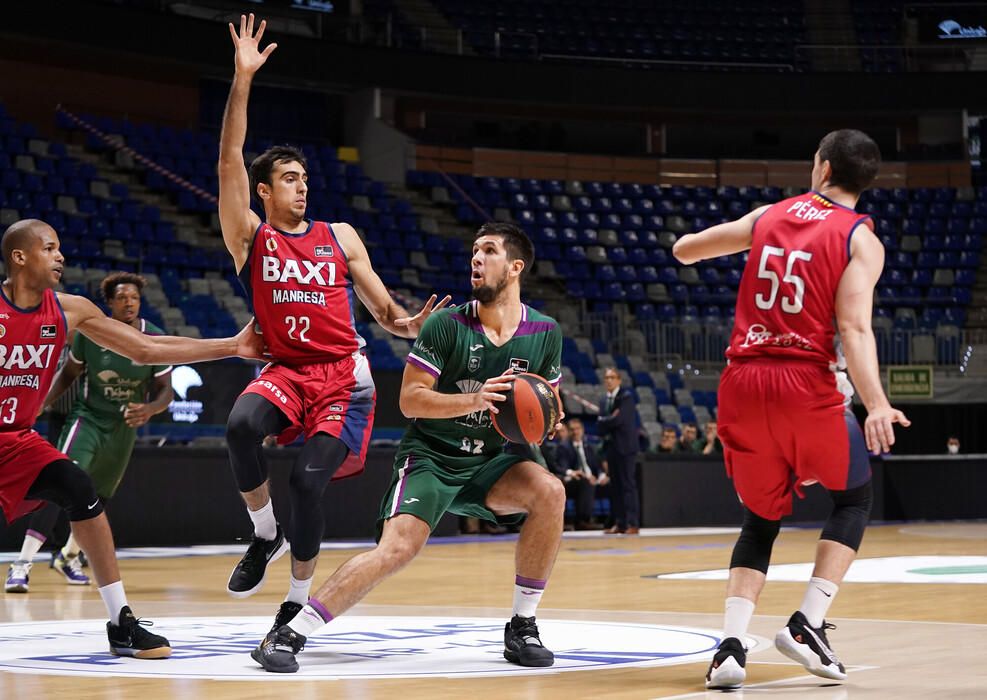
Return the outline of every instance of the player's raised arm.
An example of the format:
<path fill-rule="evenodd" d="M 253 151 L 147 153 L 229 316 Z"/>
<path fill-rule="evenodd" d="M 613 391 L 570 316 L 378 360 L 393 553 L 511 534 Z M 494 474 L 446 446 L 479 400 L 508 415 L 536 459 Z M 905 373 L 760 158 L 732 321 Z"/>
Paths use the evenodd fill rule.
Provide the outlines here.
<path fill-rule="evenodd" d="M 198 362 L 238 356 L 248 359 L 263 359 L 264 353 L 262 337 L 254 331 L 252 321 L 234 337 L 217 339 L 195 339 L 172 336 L 152 336 L 144 334 L 131 326 L 106 316 L 89 300 L 75 295 L 59 294 L 59 299 L 65 314 L 70 331 L 76 329 L 98 345 L 107 348 L 140 364 L 165 364 Z"/>
<path fill-rule="evenodd" d="M 441 309 L 452 300 L 448 295 L 436 304 L 436 295 L 432 295 L 419 312 L 413 316 L 409 316 L 408 312 L 393 300 L 386 287 L 372 267 L 366 247 L 353 227 L 345 223 L 332 223 L 333 231 L 343 247 L 347 257 L 348 268 L 352 277 L 356 294 L 382 328 L 399 337 L 416 338 L 422 325 L 432 312 Z"/>
<path fill-rule="evenodd" d="M 672 249 L 673 254 L 680 263 L 688 265 L 707 259 L 743 252 L 751 247 L 754 223 L 767 209 L 769 205 L 765 205 L 734 221 L 713 226 L 695 234 L 687 234 L 678 239 Z"/>
<path fill-rule="evenodd" d="M 224 241 L 234 259 L 238 273 L 246 262 L 252 236 L 260 222 L 259 218 L 250 208 L 250 184 L 243 156 L 247 125 L 247 105 L 253 76 L 278 45 L 271 43 L 261 52 L 259 46 L 267 23 L 263 20 L 254 34 L 254 14 L 247 16 L 241 15 L 239 33 L 230 23 L 229 28 L 235 49 L 235 73 L 224 115 L 221 134 L 218 170 L 219 182 L 219 214 Z"/>

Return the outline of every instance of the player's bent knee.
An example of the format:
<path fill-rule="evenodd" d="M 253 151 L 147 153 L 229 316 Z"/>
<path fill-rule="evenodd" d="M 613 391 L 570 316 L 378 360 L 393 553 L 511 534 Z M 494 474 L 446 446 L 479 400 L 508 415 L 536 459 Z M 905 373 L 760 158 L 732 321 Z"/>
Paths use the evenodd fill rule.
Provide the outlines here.
<path fill-rule="evenodd" d="M 78 521 L 92 519 L 103 513 L 103 507 L 90 476 L 75 463 L 66 459 L 49 463 L 39 474 L 35 483 L 38 488 L 36 495 L 44 499 L 55 503 L 63 508 L 71 521 Z"/>
<path fill-rule="evenodd" d="M 730 568 L 748 568 L 767 573 L 774 542 L 780 529 L 780 520 L 769 520 L 761 517 L 746 508 L 741 532 L 733 551 Z"/>
<path fill-rule="evenodd" d="M 866 526 L 869 520 L 873 499 L 872 483 L 869 481 L 863 485 L 855 488 L 842 491 L 831 491 L 830 494 L 834 502 L 834 508 L 822 531 L 821 539 L 837 542 L 857 551 L 861 543 Z"/>

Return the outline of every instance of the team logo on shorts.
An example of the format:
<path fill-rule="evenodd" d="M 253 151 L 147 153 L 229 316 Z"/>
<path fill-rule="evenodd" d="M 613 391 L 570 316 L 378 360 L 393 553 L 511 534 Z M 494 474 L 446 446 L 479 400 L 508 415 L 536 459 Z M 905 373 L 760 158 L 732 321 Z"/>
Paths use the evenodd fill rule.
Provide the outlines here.
<path fill-rule="evenodd" d="M 339 404 L 333 404 L 328 408 L 332 412 L 342 412 L 343 410 L 343 406 Z"/>
<path fill-rule="evenodd" d="M 333 249 L 331 245 L 320 245 L 315 247 L 315 257 L 334 257 L 334 253 Z"/>
<path fill-rule="evenodd" d="M 529 363 L 527 359 L 521 358 L 511 358 L 510 363 L 510 370 L 516 374 L 527 372 L 529 367 Z"/>
<path fill-rule="evenodd" d="M 271 237 L 267 238 L 265 244 L 268 251 L 272 252 L 276 251 L 278 246 L 276 238 Z"/>
<path fill-rule="evenodd" d="M 42 325 L 40 332 L 40 337 L 44 339 L 51 339 L 57 337 L 57 329 L 55 325 Z"/>

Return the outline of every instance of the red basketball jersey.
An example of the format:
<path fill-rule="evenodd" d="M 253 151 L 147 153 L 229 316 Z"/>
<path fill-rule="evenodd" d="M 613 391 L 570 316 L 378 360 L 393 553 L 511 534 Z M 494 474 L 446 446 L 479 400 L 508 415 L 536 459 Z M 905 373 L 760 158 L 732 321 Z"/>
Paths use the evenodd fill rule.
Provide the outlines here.
<path fill-rule="evenodd" d="M 269 351 L 276 362 L 295 365 L 332 361 L 348 356 L 364 346 L 365 342 L 356 331 L 354 317 L 354 293 L 345 254 L 327 223 L 310 221 L 308 229 L 300 234 L 284 233 L 263 222 L 257 229 L 246 264 L 240 274 L 240 279 L 246 289 Z"/>
<path fill-rule="evenodd" d="M 33 308 L 25 309 L 14 306 L 0 287 L 0 433 L 29 429 L 34 423 L 52 382 L 67 333 L 67 322 L 54 290 L 45 290 L 42 302 Z"/>
<path fill-rule="evenodd" d="M 854 230 L 868 218 L 813 191 L 803 195 L 781 201 L 766 210 L 754 225 L 752 245 L 738 292 L 734 329 L 726 355 L 731 360 L 761 357 L 801 359 L 831 364 L 837 360 L 834 346 L 835 300 L 837 289 L 850 256 L 850 243 Z"/>

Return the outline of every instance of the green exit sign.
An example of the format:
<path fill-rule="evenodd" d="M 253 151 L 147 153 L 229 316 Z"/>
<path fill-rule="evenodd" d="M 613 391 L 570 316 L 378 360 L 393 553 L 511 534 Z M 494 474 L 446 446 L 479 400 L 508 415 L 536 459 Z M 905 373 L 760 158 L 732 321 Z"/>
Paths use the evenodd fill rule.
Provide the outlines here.
<path fill-rule="evenodd" d="M 888 386 L 888 395 L 890 399 L 903 398 L 933 398 L 933 366 L 889 366 L 887 370 Z"/>

